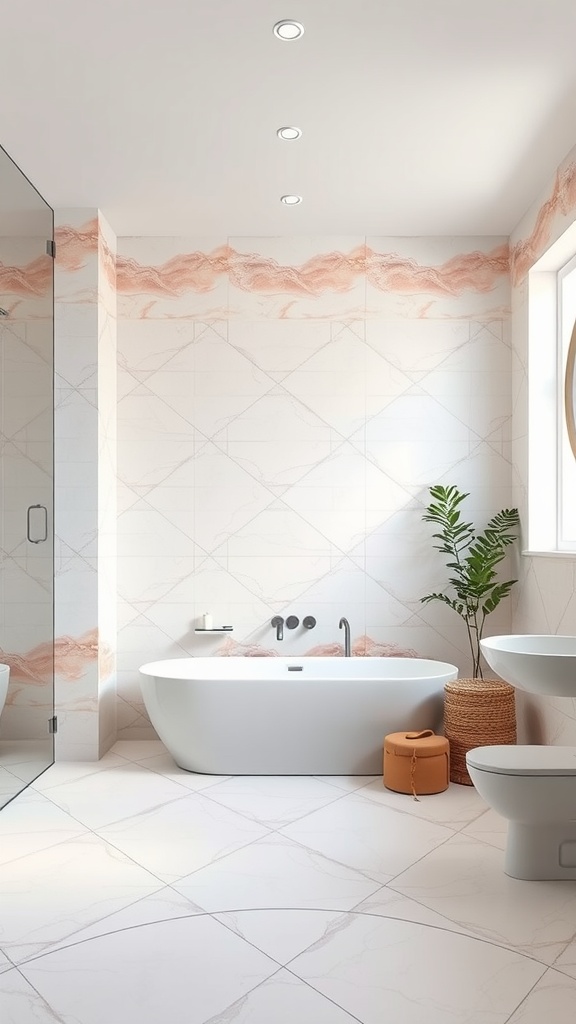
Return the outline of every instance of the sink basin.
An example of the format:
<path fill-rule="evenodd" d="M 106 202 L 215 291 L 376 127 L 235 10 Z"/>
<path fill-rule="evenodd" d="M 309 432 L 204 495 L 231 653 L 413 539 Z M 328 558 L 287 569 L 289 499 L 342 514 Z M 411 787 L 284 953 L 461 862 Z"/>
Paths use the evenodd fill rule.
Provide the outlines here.
<path fill-rule="evenodd" d="M 10 671 L 9 665 L 0 664 L 0 714 L 2 713 L 7 695 Z"/>
<path fill-rule="evenodd" d="M 542 695 L 553 696 L 576 697 L 576 636 L 538 635 L 525 634 L 486 637 L 480 641 L 482 652 L 490 667 L 506 681 L 521 690 Z"/>

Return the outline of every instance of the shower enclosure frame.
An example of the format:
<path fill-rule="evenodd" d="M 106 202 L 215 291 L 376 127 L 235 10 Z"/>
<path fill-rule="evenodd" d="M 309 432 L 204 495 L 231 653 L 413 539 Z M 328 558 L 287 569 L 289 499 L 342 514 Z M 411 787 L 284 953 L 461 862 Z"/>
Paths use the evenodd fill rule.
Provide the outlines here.
<path fill-rule="evenodd" d="M 0 516 L 0 660 L 11 666 L 7 702 L 0 719 L 0 808 L 11 801 L 55 761 L 55 637 L 54 534 L 55 489 L 54 384 L 54 211 L 11 156 L 0 145 L 0 306 L 6 315 L 0 318 L 0 437 Z"/>

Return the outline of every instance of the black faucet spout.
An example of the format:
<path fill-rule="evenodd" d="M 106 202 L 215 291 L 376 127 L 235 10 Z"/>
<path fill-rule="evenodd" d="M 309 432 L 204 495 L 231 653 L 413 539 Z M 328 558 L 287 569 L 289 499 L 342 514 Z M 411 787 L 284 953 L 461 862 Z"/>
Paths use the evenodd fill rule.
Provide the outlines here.
<path fill-rule="evenodd" d="M 345 633 L 344 642 L 344 657 L 351 657 L 351 640 L 350 625 L 348 621 L 345 617 L 341 617 L 339 624 L 340 629 L 344 628 Z"/>
<path fill-rule="evenodd" d="M 283 640 L 283 635 L 284 619 L 280 616 L 275 616 L 271 622 L 272 627 L 276 628 L 276 638 L 279 642 Z"/>

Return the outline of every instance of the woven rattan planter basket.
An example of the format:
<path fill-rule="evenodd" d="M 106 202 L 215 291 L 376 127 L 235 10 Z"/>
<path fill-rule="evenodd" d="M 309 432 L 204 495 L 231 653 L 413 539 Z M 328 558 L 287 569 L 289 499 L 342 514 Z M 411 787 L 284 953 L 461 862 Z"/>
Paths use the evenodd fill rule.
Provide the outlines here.
<path fill-rule="evenodd" d="M 475 747 L 500 744 L 515 744 L 516 738 L 515 692 L 511 685 L 500 680 L 459 679 L 445 684 L 444 721 L 444 733 L 450 744 L 450 780 L 459 784 L 473 785 L 466 767 L 466 753 Z"/>

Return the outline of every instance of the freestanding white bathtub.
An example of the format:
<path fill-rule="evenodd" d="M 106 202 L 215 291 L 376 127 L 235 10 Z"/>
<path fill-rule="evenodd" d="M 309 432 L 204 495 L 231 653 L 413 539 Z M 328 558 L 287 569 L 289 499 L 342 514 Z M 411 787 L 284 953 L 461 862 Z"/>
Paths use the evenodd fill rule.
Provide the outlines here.
<path fill-rule="evenodd" d="M 200 773 L 234 775 L 300 775 L 379 774 L 382 770 L 383 737 L 389 732 L 440 728 L 442 721 L 444 683 L 458 677 L 455 665 L 419 658 L 280 658 L 182 658 L 152 663 L 140 667 L 142 695 L 153 726 L 180 768 Z"/>

